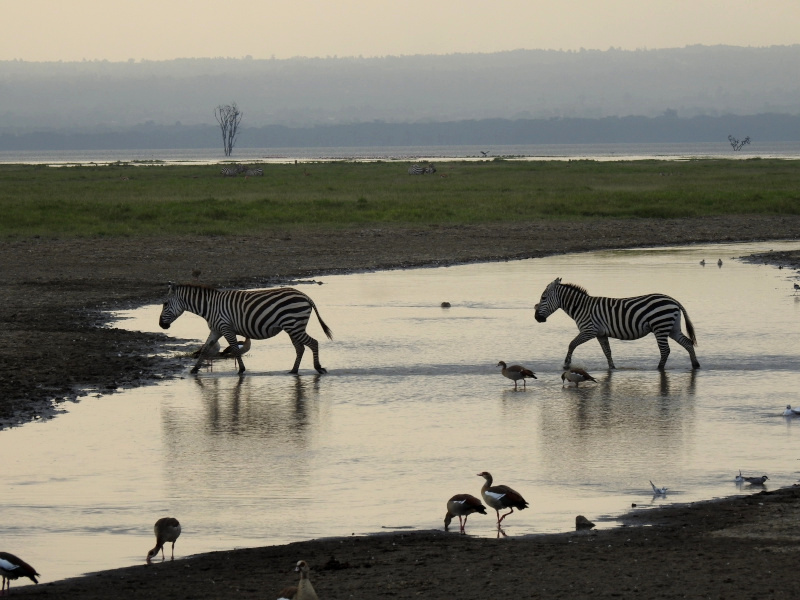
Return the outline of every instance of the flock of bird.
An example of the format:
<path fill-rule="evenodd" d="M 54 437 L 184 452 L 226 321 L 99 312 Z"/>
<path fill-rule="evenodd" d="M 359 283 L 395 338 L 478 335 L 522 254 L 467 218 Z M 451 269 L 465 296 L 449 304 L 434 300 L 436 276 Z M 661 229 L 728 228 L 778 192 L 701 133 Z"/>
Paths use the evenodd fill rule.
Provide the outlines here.
<path fill-rule="evenodd" d="M 722 259 L 718 259 L 717 264 L 718 267 L 721 268 L 723 264 L 723 263 Z M 705 259 L 703 259 L 699 261 L 699 263 L 701 266 L 705 266 L 706 262 Z"/>

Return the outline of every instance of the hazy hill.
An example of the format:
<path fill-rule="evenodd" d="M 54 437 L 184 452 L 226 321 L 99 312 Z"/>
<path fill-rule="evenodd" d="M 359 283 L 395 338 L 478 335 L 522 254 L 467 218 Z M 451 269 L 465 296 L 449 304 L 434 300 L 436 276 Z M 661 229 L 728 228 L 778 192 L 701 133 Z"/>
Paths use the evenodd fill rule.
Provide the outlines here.
<path fill-rule="evenodd" d="M 389 124 L 494 119 L 598 118 L 633 115 L 654 118 L 669 112 L 683 119 L 699 116 L 750 115 L 765 113 L 800 114 L 800 45 L 763 48 L 693 46 L 679 49 L 623 51 L 619 50 L 566 52 L 525 50 L 487 54 L 426 55 L 397 57 L 266 60 L 214 58 L 112 63 L 103 61 L 34 63 L 21 61 L 0 61 L 0 133 L 51 131 L 94 133 L 122 131 L 132 127 L 214 125 L 213 107 L 235 100 L 244 112 L 244 127 L 257 128 L 268 126 L 312 127 L 381 121 Z"/>

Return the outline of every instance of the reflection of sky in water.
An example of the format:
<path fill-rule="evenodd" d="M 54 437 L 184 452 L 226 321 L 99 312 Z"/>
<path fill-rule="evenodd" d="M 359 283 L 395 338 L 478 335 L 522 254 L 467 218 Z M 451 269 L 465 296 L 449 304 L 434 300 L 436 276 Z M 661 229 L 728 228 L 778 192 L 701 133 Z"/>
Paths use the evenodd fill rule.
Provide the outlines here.
<path fill-rule="evenodd" d="M 153 542 L 152 523 L 162 515 L 180 518 L 184 532 L 175 547 L 178 556 L 213 550 L 400 528 L 442 528 L 446 500 L 455 493 L 479 494 L 483 469 L 524 495 L 532 507 L 505 519 L 505 532 L 512 535 L 570 530 L 578 513 L 595 521 L 627 511 L 632 502 L 645 506 L 751 492 L 732 483 L 734 473 L 769 474 L 768 489 L 797 481 L 796 449 L 800 423 L 779 416 L 785 404 L 800 404 L 794 381 L 800 347 L 800 296 L 792 297 L 792 271 L 735 262 L 730 257 L 786 245 L 774 244 L 608 252 L 466 266 L 323 277 L 324 286 L 305 286 L 336 336 L 328 342 L 314 317 L 308 332 L 321 341 L 321 361 L 331 374 L 315 376 L 307 352 L 298 378 L 286 375 L 295 355 L 286 335 L 255 343 L 245 359 L 248 374 L 240 380 L 231 361 L 217 361 L 212 371 L 98 399 L 87 397 L 56 419 L 0 433 L 4 462 L 2 497 L 4 547 L 34 564 L 46 581 L 93 570 L 142 562 Z M 547 283 L 558 276 L 586 287 L 591 294 L 622 296 L 661 291 L 683 302 L 696 328 L 701 371 L 691 372 L 687 353 L 674 342 L 665 374 L 655 370 L 659 355 L 653 336 L 634 342 L 610 341 L 618 370 L 610 374 L 597 341 L 579 347 L 573 358 L 597 377 L 599 384 L 562 389 L 559 367 L 576 328 L 562 311 L 540 325 L 533 320 L 533 306 Z M 527 365 L 540 377 L 519 393 L 498 373 L 497 360 Z M 124 314 L 123 326 L 156 331 L 159 305 Z M 174 323 L 169 335 L 205 339 L 205 321 L 187 314 Z M 471 517 L 468 533 L 494 537 L 494 515 Z M 670 489 L 666 499 L 651 496 L 649 480 Z"/>

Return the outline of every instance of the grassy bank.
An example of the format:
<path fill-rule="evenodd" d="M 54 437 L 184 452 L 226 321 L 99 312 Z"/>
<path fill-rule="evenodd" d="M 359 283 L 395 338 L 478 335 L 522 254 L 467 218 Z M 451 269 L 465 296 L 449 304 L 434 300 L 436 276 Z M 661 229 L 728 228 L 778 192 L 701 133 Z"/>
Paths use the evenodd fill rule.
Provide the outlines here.
<path fill-rule="evenodd" d="M 53 167 L 24 165 L 0 165 L 1 236 L 158 236 L 166 234 L 213 235 L 252 234 L 264 229 L 327 226 L 466 224 L 546 219 L 625 218 L 648 217 L 665 218 L 739 214 L 800 214 L 800 161 L 753 159 L 749 160 L 639 161 L 632 162 L 554 161 L 532 162 L 519 161 L 441 162 L 435 175 L 409 176 L 406 163 L 360 163 L 346 162 L 276 165 L 265 165 L 263 178 L 222 178 L 218 166 L 125 165 Z"/>

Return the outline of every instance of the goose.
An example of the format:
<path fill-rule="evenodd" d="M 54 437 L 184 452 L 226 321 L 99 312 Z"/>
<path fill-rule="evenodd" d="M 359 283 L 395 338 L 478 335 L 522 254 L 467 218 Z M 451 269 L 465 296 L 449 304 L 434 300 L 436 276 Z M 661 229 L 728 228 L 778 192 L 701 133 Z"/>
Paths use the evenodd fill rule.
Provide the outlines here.
<path fill-rule="evenodd" d="M 787 404 L 786 408 L 781 415 L 786 416 L 795 416 L 800 415 L 800 409 L 794 409 L 789 405 Z"/>
<path fill-rule="evenodd" d="M 737 483 L 742 483 L 744 482 L 744 478 L 742 475 L 741 470 L 739 470 L 739 474 L 735 476 L 734 481 Z"/>
<path fill-rule="evenodd" d="M 240 356 L 243 355 L 249 351 L 251 347 L 251 340 L 249 337 L 245 337 L 244 341 L 240 342 L 237 341 L 237 347 L 238 347 Z M 233 352 L 232 346 L 229 346 L 222 351 L 221 356 L 225 358 L 234 358 L 235 356 Z"/>
<path fill-rule="evenodd" d="M 561 376 L 562 380 L 562 388 L 566 383 L 567 381 L 575 383 L 576 387 L 578 387 L 580 382 L 584 382 L 588 381 L 597 382 L 588 372 L 581 368 L 571 367 L 563 372 Z"/>
<path fill-rule="evenodd" d="M 217 358 L 220 352 L 221 348 L 219 341 L 215 341 L 208 349 L 205 349 L 205 344 L 199 349 L 192 353 L 191 358 L 198 358 L 202 356 L 210 361 L 215 358 Z"/>
<path fill-rule="evenodd" d="M 491 474 L 485 471 L 476 475 L 483 477 L 486 480 L 481 489 L 481 493 L 484 500 L 488 506 L 496 510 L 498 528 L 504 518 L 514 512 L 514 508 L 521 510 L 528 508 L 529 503 L 517 492 L 508 486 L 502 485 L 492 486 L 493 478 Z M 510 511 L 501 516 L 498 510 L 510 508 Z"/>
<path fill-rule="evenodd" d="M 157 520 L 154 526 L 154 532 L 156 536 L 156 546 L 147 553 L 147 563 L 149 564 L 152 558 L 157 555 L 160 549 L 162 553 L 162 562 L 165 558 L 163 548 L 164 544 L 168 542 L 172 542 L 172 555 L 171 559 L 174 560 L 174 548 L 175 542 L 181 534 L 181 526 L 177 519 L 170 517 L 165 517 Z"/>
<path fill-rule="evenodd" d="M 501 370 L 502 375 L 514 381 L 515 385 L 515 391 L 517 388 L 517 383 L 520 378 L 523 382 L 523 387 L 525 387 L 525 378 L 529 377 L 537 379 L 535 373 L 530 370 L 519 365 L 513 365 L 508 368 L 504 361 L 499 361 L 497 365 L 503 368 Z"/>
<path fill-rule="evenodd" d="M 18 579 L 20 577 L 27 577 L 36 584 L 38 584 L 36 577 L 40 575 L 33 567 L 13 554 L 5 552 L 0 552 L 0 575 L 2 578 L 2 583 L 0 586 L 0 595 L 2 595 L 4 590 L 6 594 L 10 593 L 10 581 Z"/>
<path fill-rule="evenodd" d="M 703 259 L 699 261 L 699 263 L 701 266 L 705 266 L 705 260 Z"/>
<path fill-rule="evenodd" d="M 744 477 L 744 481 L 751 485 L 762 486 L 764 485 L 765 481 L 769 479 L 767 475 L 763 475 L 759 477 Z"/>
<path fill-rule="evenodd" d="M 667 493 L 668 488 L 664 487 L 659 488 L 651 481 L 650 480 L 650 484 L 652 488 L 654 496 L 655 495 L 664 495 L 664 497 Z"/>
<path fill-rule="evenodd" d="M 486 514 L 486 507 L 476 498 L 469 494 L 457 494 L 448 500 L 447 505 L 447 512 L 444 519 L 445 529 L 447 531 L 454 515 L 459 517 L 460 532 L 465 534 L 465 527 L 468 515 L 475 513 Z M 462 523 L 462 515 L 464 518 Z"/>
<path fill-rule="evenodd" d="M 300 573 L 300 579 L 298 585 L 285 588 L 281 591 L 278 600 L 318 600 L 318 597 L 309 578 L 309 567 L 306 561 L 299 560 L 294 570 Z"/>

